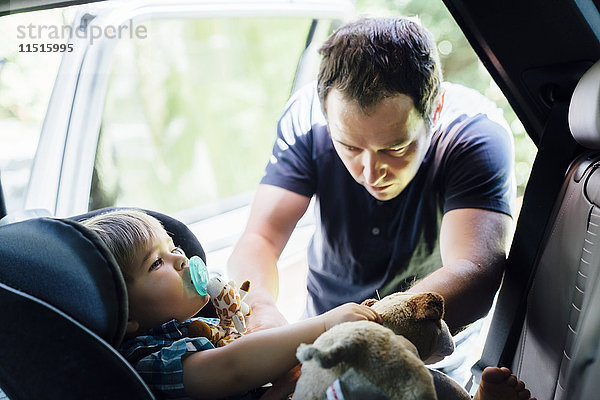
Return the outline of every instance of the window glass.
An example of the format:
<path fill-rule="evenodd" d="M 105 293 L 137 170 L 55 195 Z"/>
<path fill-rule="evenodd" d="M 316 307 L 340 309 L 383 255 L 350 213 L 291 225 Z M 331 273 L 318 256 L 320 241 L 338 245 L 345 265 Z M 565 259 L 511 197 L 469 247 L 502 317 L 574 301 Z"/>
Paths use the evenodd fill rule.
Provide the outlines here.
<path fill-rule="evenodd" d="M 275 137 L 276 121 L 289 97 L 297 64 L 304 47 L 311 23 L 310 19 L 242 19 L 224 18 L 201 20 L 156 20 L 143 22 L 149 33 L 144 37 L 122 38 L 116 49 L 106 99 L 91 191 L 90 209 L 116 205 L 142 207 L 176 215 L 188 223 L 220 211 L 247 203 L 261 177 Z M 322 40 L 329 34 L 325 29 Z"/>
<path fill-rule="evenodd" d="M 49 100 L 62 55 L 61 51 L 48 51 L 53 49 L 50 45 L 66 43 L 66 37 L 51 34 L 63 26 L 69 26 L 74 13 L 74 8 L 66 8 L 3 16 L 0 20 L 0 92 L 0 171 L 3 190 L 9 213 L 22 209 L 32 164 Z M 44 49 L 38 48 L 41 44 L 46 45 Z"/>

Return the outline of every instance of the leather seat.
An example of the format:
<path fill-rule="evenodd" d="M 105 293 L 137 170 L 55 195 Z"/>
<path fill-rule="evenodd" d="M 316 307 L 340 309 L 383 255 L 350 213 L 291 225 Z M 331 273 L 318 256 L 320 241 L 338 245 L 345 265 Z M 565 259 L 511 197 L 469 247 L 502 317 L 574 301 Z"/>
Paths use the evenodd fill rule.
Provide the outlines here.
<path fill-rule="evenodd" d="M 580 80 L 573 94 L 569 109 L 569 124 L 571 132 L 577 142 L 589 150 L 573 162 L 566 176 L 561 195 L 556 204 L 534 267 L 535 273 L 527 298 L 525 318 L 512 365 L 513 372 L 526 383 L 532 394 L 540 400 L 553 399 L 587 399 L 598 398 L 600 370 L 597 365 L 598 340 L 600 336 L 600 325 L 598 308 L 600 292 L 600 158 L 598 150 L 600 146 L 600 62 L 597 62 Z M 593 387 L 593 391 L 582 392 L 580 387 Z"/>

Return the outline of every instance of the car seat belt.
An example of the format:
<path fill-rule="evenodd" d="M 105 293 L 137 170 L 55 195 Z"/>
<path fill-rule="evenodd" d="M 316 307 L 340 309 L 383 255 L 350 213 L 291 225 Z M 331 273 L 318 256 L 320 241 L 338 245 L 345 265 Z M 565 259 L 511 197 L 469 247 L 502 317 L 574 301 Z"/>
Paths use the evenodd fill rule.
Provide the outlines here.
<path fill-rule="evenodd" d="M 569 133 L 567 117 L 568 113 L 568 102 L 554 102 L 539 144 L 536 157 L 525 193 L 522 207 L 509 256 L 501 288 L 498 295 L 497 304 L 481 358 L 471 369 L 475 382 L 479 382 L 483 369 L 488 366 L 510 366 L 519 340 L 525 314 L 528 293 L 534 276 L 537 257 L 544 239 L 547 224 L 551 217 L 556 199 L 562 187 L 566 171 L 580 148 Z"/>

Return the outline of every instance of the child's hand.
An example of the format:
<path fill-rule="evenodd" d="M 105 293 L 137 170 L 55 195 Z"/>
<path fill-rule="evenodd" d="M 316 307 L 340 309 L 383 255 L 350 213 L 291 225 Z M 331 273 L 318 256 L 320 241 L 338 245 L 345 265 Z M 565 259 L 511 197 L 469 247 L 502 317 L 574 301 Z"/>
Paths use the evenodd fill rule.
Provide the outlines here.
<path fill-rule="evenodd" d="M 337 307 L 321 315 L 324 320 L 325 328 L 327 330 L 336 325 L 343 322 L 360 321 L 365 320 L 380 323 L 382 322 L 379 314 L 370 307 L 353 303 L 348 303 Z"/>

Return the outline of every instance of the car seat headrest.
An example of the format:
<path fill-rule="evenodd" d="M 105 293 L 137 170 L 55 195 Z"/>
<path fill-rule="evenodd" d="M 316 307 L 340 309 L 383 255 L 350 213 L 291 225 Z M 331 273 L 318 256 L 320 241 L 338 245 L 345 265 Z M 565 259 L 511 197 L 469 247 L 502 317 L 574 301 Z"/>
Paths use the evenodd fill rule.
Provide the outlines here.
<path fill-rule="evenodd" d="M 121 272 L 113 256 L 98 236 L 78 222 L 94 215 L 116 209 L 110 208 L 95 211 L 67 219 L 36 218 L 0 226 L 0 282 L 45 302 L 65 313 L 98 335 L 115 348 L 120 344 L 125 334 L 128 311 L 127 289 Z M 195 236 L 182 222 L 161 213 L 143 210 L 158 219 L 173 238 L 174 242 L 184 250 L 188 256 L 198 255 L 206 262 L 204 250 Z M 202 309 L 206 316 L 213 316 L 214 309 Z M 52 327 L 40 327 L 40 329 L 52 329 Z M 36 316 L 23 316 L 28 319 Z"/>
<path fill-rule="evenodd" d="M 0 282 L 52 305 L 84 325 L 112 345 L 117 346 L 122 339 L 125 332 L 128 304 L 125 284 L 121 273 L 114 259 L 97 235 L 74 221 L 45 218 L 37 218 L 0 227 Z M 51 331 L 52 327 L 39 326 L 40 331 L 46 330 Z M 35 318 L 35 315 L 28 315 L 23 318 Z"/>
<path fill-rule="evenodd" d="M 592 149 L 600 149 L 600 59 L 581 77 L 573 93 L 569 108 L 569 124 L 571 132 L 575 140 L 583 146 Z"/>

